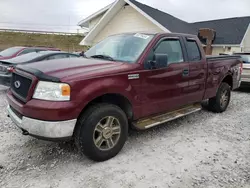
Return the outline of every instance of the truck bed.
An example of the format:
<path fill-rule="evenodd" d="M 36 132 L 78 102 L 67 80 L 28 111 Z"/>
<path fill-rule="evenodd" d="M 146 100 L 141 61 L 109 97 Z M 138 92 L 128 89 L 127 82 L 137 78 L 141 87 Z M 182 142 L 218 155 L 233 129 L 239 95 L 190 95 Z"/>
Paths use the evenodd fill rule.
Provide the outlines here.
<path fill-rule="evenodd" d="M 214 97 L 217 91 L 217 87 L 225 77 L 226 76 L 231 74 L 232 76 L 232 80 L 230 80 L 232 90 L 238 88 L 238 85 L 240 77 L 240 65 L 241 61 L 240 60 L 240 56 L 234 55 L 224 55 L 214 56 L 208 55 L 210 56 L 206 56 L 207 62 L 207 76 L 206 91 L 205 98 L 209 98 Z"/>

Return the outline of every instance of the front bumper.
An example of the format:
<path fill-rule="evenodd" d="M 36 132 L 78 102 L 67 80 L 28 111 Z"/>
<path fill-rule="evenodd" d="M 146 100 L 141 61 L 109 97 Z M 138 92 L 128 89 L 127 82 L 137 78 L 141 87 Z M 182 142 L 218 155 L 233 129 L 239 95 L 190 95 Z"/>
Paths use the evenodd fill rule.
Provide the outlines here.
<path fill-rule="evenodd" d="M 0 74 L 0 85 L 8 86 L 9 88 L 10 85 L 11 77 L 12 76 L 8 74 L 6 75 Z"/>
<path fill-rule="evenodd" d="M 63 140 L 71 138 L 73 135 L 73 133 L 76 123 L 77 120 L 75 119 L 64 121 L 43 121 L 23 116 L 21 118 L 19 114 L 19 116 L 12 110 L 10 106 L 7 107 L 8 114 L 9 116 L 16 125 L 25 133 L 38 138 L 46 140 Z"/>

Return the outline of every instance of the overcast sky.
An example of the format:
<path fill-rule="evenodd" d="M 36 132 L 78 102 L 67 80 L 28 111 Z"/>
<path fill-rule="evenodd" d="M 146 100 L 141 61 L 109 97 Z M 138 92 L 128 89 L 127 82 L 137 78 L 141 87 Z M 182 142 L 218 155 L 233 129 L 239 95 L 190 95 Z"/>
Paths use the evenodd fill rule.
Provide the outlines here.
<path fill-rule="evenodd" d="M 107 5 L 113 2 L 113 0 L 0 0 L 0 28 L 9 28 L 28 29 L 37 30 L 60 31 L 76 31 L 76 26 L 79 21 L 84 18 Z M 140 2 L 154 7 L 186 21 L 190 22 L 223 18 L 242 16 L 250 16 L 250 0 L 176 0 L 137 0 Z"/>

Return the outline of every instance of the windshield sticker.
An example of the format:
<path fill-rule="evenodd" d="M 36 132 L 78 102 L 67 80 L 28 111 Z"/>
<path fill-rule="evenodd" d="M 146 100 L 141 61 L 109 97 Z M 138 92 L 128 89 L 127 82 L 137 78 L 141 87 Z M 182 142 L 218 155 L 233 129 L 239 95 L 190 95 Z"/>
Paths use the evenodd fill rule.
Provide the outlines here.
<path fill-rule="evenodd" d="M 144 39 L 148 39 L 149 37 L 150 36 L 143 34 L 137 33 L 133 36 Z"/>

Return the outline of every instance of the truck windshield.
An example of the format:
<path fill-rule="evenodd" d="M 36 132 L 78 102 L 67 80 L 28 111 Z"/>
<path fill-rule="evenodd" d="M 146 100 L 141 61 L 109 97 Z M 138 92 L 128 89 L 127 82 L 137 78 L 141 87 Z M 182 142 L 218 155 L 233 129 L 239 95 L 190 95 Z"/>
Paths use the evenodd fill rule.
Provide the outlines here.
<path fill-rule="evenodd" d="M 91 48 L 86 52 L 83 54 L 88 58 L 100 58 L 108 60 L 120 61 L 125 62 L 132 63 L 136 62 L 136 61 L 154 36 L 155 35 L 152 35 L 135 33 L 133 34 L 123 34 L 111 36 L 105 39 L 97 44 Z"/>

